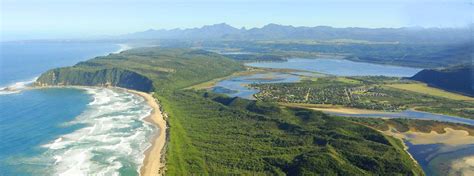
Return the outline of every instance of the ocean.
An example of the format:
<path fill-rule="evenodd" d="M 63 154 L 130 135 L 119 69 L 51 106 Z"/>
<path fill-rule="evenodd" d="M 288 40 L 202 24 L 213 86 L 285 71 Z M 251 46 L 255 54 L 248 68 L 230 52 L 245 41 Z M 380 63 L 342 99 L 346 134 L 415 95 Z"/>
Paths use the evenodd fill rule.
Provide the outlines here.
<path fill-rule="evenodd" d="M 149 142 L 157 128 L 144 120 L 153 111 L 140 96 L 118 89 L 70 87 L 66 88 L 52 88 L 26 89 L 19 91 L 0 91 L 0 176 L 19 175 L 88 175 L 92 173 L 106 175 L 137 175 L 144 158 L 144 153 L 151 144 Z M 1 43 L 0 74 L 0 87 L 9 87 L 22 88 L 46 70 L 62 66 L 71 66 L 78 62 L 119 50 L 120 46 L 112 43 L 76 42 L 15 42 Z"/>

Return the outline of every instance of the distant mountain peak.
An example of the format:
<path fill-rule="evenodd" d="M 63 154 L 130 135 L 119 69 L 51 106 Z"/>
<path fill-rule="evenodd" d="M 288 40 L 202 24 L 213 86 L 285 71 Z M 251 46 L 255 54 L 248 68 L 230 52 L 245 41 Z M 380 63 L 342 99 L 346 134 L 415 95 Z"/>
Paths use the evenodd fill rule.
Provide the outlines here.
<path fill-rule="evenodd" d="M 238 30 L 238 29 L 225 23 L 217 23 L 219 24 L 207 25 L 206 25 L 200 28 L 201 29 L 207 29 L 211 28 L 218 29 L 225 29 Z"/>
<path fill-rule="evenodd" d="M 393 42 L 393 41 L 406 42 L 463 42 L 467 40 L 470 33 L 469 29 L 430 29 L 408 30 L 405 28 L 356 28 L 352 27 L 346 28 L 336 28 L 328 26 L 304 27 L 271 23 L 259 28 L 258 27 L 247 29 L 243 27 L 239 29 L 232 26 L 226 23 L 216 23 L 218 24 L 207 25 L 199 27 L 183 29 L 163 30 L 148 30 L 120 36 L 121 38 L 132 39 L 239 39 L 265 40 L 284 39 L 302 39 L 319 40 L 348 39 L 374 41 L 384 41 Z"/>
<path fill-rule="evenodd" d="M 288 27 L 293 27 L 289 25 L 282 25 L 274 23 L 270 23 L 266 25 L 261 28 L 273 28 Z"/>
<path fill-rule="evenodd" d="M 217 26 L 224 27 L 228 27 L 235 28 L 231 26 L 226 23 L 218 23 L 210 26 Z"/>

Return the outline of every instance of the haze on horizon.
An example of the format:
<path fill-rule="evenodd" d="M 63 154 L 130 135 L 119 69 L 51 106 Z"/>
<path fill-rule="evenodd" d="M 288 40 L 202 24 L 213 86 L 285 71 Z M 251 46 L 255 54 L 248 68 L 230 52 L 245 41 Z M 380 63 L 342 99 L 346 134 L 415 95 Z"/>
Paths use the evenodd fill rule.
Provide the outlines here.
<path fill-rule="evenodd" d="M 104 0 L 100 1 L 88 0 L 1 0 L 1 27 L 1 41 L 14 40 L 43 39 L 76 38 L 87 38 L 106 35 L 117 35 L 153 29 L 191 28 L 220 23 L 226 23 L 237 28 L 244 27 L 248 28 L 261 27 L 270 23 L 298 26 L 365 27 L 369 28 L 428 27 L 454 28 L 467 27 L 472 23 L 472 3 L 468 0 L 422 0 L 418 1 L 402 0 L 389 0 L 382 2 L 371 0 L 353 1 L 347 0 L 323 1 L 298 0 L 294 1 L 286 0 L 279 0 L 275 1 L 265 0 L 252 1 L 248 0 L 180 0 L 176 1 L 168 0 Z"/>

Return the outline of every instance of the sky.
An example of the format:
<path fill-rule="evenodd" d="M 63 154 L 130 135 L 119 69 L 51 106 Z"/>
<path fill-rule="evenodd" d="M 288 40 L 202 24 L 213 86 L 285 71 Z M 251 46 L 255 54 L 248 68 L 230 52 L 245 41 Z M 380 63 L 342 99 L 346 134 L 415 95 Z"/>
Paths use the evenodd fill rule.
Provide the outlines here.
<path fill-rule="evenodd" d="M 473 20 L 473 5 L 472 0 L 331 0 L 209 0 L 0 0 L 1 16 L 0 22 L 1 40 L 47 39 L 92 37 L 106 35 L 116 35 L 152 29 L 190 28 L 219 23 L 226 23 L 235 27 L 261 27 L 268 23 L 301 26 L 366 27 L 370 28 L 393 27 L 467 27 Z"/>

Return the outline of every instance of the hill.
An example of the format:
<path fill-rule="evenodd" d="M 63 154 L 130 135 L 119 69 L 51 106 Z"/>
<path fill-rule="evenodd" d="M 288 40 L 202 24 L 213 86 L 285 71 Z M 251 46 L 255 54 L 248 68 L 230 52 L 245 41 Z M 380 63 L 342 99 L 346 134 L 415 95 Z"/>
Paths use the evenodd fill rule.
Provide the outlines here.
<path fill-rule="evenodd" d="M 474 96 L 474 82 L 473 77 L 474 79 L 473 73 L 474 67 L 471 65 L 460 65 L 442 69 L 426 69 L 421 71 L 409 79 L 415 80 L 426 83 L 430 86 L 435 87 L 449 91 L 457 92 L 471 96 Z"/>
<path fill-rule="evenodd" d="M 115 86 L 133 89 L 147 92 L 169 90 L 182 88 L 197 83 L 210 80 L 216 77 L 222 77 L 243 69 L 242 65 L 220 55 L 210 52 L 200 50 L 178 49 L 141 48 L 137 49 L 128 50 L 119 54 L 111 54 L 107 56 L 99 57 L 83 62 L 81 62 L 71 67 L 58 68 L 50 70 L 40 76 L 37 80 L 35 84 L 40 86 L 55 85 L 75 85 L 98 86 Z"/>

